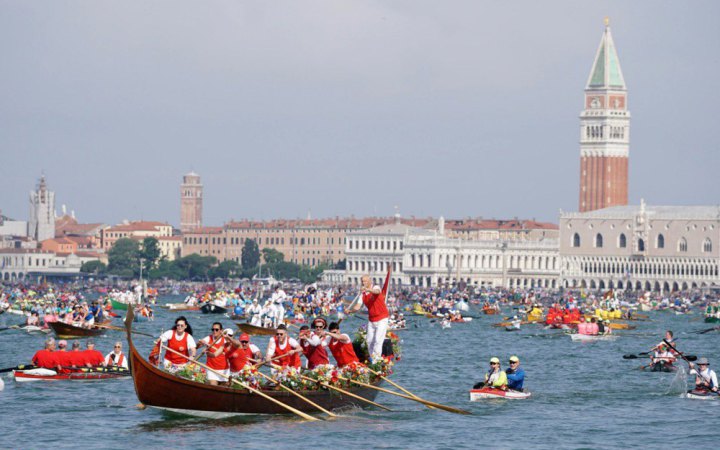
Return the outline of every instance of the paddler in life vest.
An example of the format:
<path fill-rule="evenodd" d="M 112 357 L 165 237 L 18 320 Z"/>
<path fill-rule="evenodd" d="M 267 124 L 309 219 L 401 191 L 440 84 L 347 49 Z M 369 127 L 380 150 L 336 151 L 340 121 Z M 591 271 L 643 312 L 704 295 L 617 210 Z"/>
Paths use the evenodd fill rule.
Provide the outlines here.
<path fill-rule="evenodd" d="M 507 379 L 507 388 L 518 391 L 523 391 L 523 388 L 525 373 L 524 369 L 520 367 L 520 359 L 514 355 L 509 358 L 509 368 L 505 371 Z"/>
<path fill-rule="evenodd" d="M 303 349 L 296 340 L 288 336 L 286 324 L 280 324 L 277 328 L 276 335 L 269 340 L 265 361 L 268 362 L 276 357 L 280 357 L 273 362 L 277 365 L 284 367 L 289 366 L 297 368 L 301 368 L 301 362 L 299 354 Z"/>
<path fill-rule="evenodd" d="M 105 358 L 105 367 L 114 367 L 128 369 L 128 365 L 126 356 L 122 351 L 122 342 L 118 341 L 114 344 L 113 351 L 109 353 Z"/>
<path fill-rule="evenodd" d="M 386 334 L 388 328 L 389 314 L 385 301 L 385 296 L 381 287 L 373 284 L 369 275 L 364 275 L 361 279 L 362 284 L 361 288 L 362 302 L 367 307 L 369 320 L 366 338 L 369 357 L 373 362 L 382 357 L 382 347 Z M 360 309 L 359 303 L 349 312 L 354 312 Z M 386 278 L 386 286 L 389 279 Z M 390 272 L 387 273 L 389 278 Z"/>
<path fill-rule="evenodd" d="M 662 343 L 657 349 L 650 357 L 653 368 L 657 365 L 659 370 L 666 366 L 672 366 L 676 359 L 672 353 L 668 351 L 668 346 Z"/>
<path fill-rule="evenodd" d="M 211 327 L 211 334 L 198 341 L 198 347 L 207 347 L 206 354 L 207 359 L 206 364 L 211 370 L 207 371 L 208 384 L 215 386 L 219 384 L 225 384 L 228 382 L 229 368 L 225 352 L 225 347 L 226 341 L 221 322 L 214 322 Z"/>
<path fill-rule="evenodd" d="M 160 337 L 160 342 L 165 346 L 181 354 L 165 351 L 163 362 L 164 367 L 171 372 L 175 372 L 185 366 L 188 362 L 187 357 L 195 357 L 196 343 L 192 336 L 192 329 L 184 316 L 180 316 L 175 321 L 175 325 L 169 330 L 163 333 Z"/>
<path fill-rule="evenodd" d="M 499 357 L 494 357 L 490 359 L 490 370 L 485 375 L 485 381 L 476 384 L 473 388 L 478 389 L 485 387 L 491 387 L 505 390 L 507 386 L 507 376 L 505 372 L 501 370 Z"/>
<path fill-rule="evenodd" d="M 718 392 L 718 381 L 716 373 L 709 368 L 709 361 L 704 356 L 698 359 L 696 364 L 688 363 L 691 369 L 690 374 L 696 376 L 695 383 L 695 391 L 706 391 Z M 695 367 L 697 365 L 697 370 Z"/>
<path fill-rule="evenodd" d="M 338 367 L 341 368 L 348 366 L 352 367 L 360 363 L 354 351 L 351 338 L 346 334 L 340 332 L 339 324 L 335 322 L 332 322 L 329 327 L 328 332 L 325 333 L 327 345 L 336 361 Z"/>
<path fill-rule="evenodd" d="M 312 324 L 312 330 L 307 326 L 301 326 L 299 333 L 299 343 L 307 360 L 307 368 L 311 370 L 321 365 L 325 365 L 329 364 L 329 360 L 327 350 L 327 340 L 323 338 L 327 322 L 322 318 L 315 318 Z"/>
<path fill-rule="evenodd" d="M 258 347 L 250 342 L 250 336 L 244 333 L 240 335 L 238 340 L 233 338 L 234 334 L 233 329 L 225 329 L 225 335 L 226 341 L 225 354 L 228 361 L 230 372 L 230 377 L 238 378 L 240 373 L 246 365 L 250 363 L 251 358 L 257 361 L 261 360 L 262 356 Z"/>

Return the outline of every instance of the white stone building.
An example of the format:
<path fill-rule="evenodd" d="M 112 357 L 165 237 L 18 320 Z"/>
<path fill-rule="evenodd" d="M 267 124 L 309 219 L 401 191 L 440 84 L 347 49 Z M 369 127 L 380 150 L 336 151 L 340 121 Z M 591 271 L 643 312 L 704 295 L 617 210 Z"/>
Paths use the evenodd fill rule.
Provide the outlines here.
<path fill-rule="evenodd" d="M 10 282 L 25 280 L 31 280 L 35 277 L 70 276 L 79 274 L 82 264 L 89 261 L 98 260 L 96 256 L 80 256 L 75 254 L 59 255 L 52 252 L 38 249 L 14 249 L 0 249 L 0 280 Z"/>
<path fill-rule="evenodd" d="M 407 285 L 425 287 L 453 284 L 461 281 L 474 286 L 537 287 L 558 288 L 560 262 L 557 239 L 544 239 L 539 241 L 473 240 L 457 238 L 449 238 L 444 235 L 444 222 L 440 218 L 438 230 L 418 228 L 399 223 L 348 233 L 346 282 L 358 285 L 363 274 L 369 274 L 377 285 L 383 282 L 389 264 L 393 266 L 391 285 Z"/>
<path fill-rule="evenodd" d="M 639 206 L 619 206 L 582 213 L 561 213 L 560 226 L 561 284 L 565 287 L 585 287 L 591 289 L 624 289 L 666 292 L 716 286 L 720 286 L 720 206 L 646 206 L 642 201 Z"/>
<path fill-rule="evenodd" d="M 39 242 L 55 237 L 55 193 L 48 190 L 44 176 L 42 176 L 38 185 L 37 191 L 30 191 L 30 219 L 28 223 L 28 236 Z"/>

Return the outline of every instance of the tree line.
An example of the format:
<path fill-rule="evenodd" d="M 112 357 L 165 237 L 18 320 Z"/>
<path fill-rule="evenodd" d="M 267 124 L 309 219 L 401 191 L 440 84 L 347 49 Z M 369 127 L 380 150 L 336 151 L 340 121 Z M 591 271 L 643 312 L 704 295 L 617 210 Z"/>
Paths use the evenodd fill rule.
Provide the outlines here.
<path fill-rule="evenodd" d="M 171 260 L 163 256 L 157 238 L 147 237 L 141 242 L 127 238 L 118 239 L 108 253 L 108 265 L 96 260 L 82 264 L 81 272 L 98 276 L 112 275 L 127 278 L 138 278 L 142 274 L 143 278 L 205 281 L 217 278 L 249 278 L 260 273 L 264 276 L 271 275 L 277 279 L 287 279 L 296 278 L 305 283 L 314 282 L 323 270 L 335 268 L 344 270 L 344 260 L 335 265 L 324 263 L 314 267 L 298 264 L 284 260 L 284 254 L 272 248 L 265 248 L 261 251 L 255 241 L 246 238 L 241 254 L 240 262 L 233 260 L 226 260 L 219 263 L 216 257 L 193 254 Z"/>

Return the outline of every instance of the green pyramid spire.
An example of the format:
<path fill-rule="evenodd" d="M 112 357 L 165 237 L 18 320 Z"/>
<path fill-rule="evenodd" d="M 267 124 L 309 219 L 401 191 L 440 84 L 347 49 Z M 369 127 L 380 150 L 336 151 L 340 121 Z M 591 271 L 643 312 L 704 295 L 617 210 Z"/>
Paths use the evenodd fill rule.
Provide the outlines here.
<path fill-rule="evenodd" d="M 586 89 L 606 89 L 625 90 L 626 88 L 620 65 L 619 60 L 609 27 L 606 20 L 606 28 L 601 40 L 589 78 Z"/>

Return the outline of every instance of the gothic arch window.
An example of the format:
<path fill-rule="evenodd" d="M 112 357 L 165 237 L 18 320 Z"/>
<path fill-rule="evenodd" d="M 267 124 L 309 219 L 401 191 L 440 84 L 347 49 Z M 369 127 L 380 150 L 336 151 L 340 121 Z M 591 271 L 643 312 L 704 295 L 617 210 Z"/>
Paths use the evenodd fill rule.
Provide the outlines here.
<path fill-rule="evenodd" d="M 638 251 L 643 252 L 645 251 L 645 247 L 644 240 L 642 239 L 638 239 Z"/>
<path fill-rule="evenodd" d="M 663 234 L 658 234 L 656 244 L 656 248 L 660 248 L 658 249 L 664 248 L 665 244 L 665 240 Z"/>
<path fill-rule="evenodd" d="M 683 252 L 687 252 L 687 242 L 685 238 L 683 236 L 678 242 L 678 251 Z"/>
<path fill-rule="evenodd" d="M 598 233 L 595 238 L 595 247 L 600 248 L 604 247 L 603 246 L 603 238 L 602 234 Z"/>
<path fill-rule="evenodd" d="M 710 239 L 708 238 L 707 237 L 703 243 L 703 252 L 712 252 L 712 243 Z"/>
<path fill-rule="evenodd" d="M 575 233 L 573 236 L 572 246 L 575 247 L 580 247 L 581 243 L 580 237 L 578 233 Z"/>
<path fill-rule="evenodd" d="M 626 237 L 624 233 L 621 233 L 618 240 L 618 247 L 621 248 L 626 248 L 627 246 L 627 241 Z"/>

